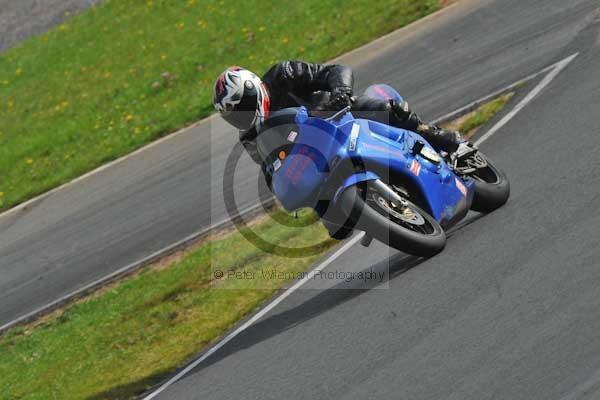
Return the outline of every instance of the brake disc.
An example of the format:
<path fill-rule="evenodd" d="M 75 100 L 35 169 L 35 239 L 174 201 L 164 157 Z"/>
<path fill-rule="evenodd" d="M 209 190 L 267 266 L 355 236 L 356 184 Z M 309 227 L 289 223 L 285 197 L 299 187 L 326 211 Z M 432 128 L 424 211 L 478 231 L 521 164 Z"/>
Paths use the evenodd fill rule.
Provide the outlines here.
<path fill-rule="evenodd" d="M 390 202 L 378 193 L 374 193 L 374 199 L 376 204 L 387 213 L 397 219 L 410 224 L 419 226 L 424 224 L 425 222 L 424 218 L 416 211 L 410 207 L 410 203 L 404 199 L 401 198 L 400 204 L 397 204 Z"/>

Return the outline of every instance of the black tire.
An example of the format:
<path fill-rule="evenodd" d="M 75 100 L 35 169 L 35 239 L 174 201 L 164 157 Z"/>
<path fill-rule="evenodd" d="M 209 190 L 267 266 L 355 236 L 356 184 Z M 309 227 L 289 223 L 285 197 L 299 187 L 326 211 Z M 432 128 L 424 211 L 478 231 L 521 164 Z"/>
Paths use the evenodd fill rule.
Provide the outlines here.
<path fill-rule="evenodd" d="M 338 240 L 344 240 L 350 237 L 353 233 L 353 229 L 345 227 L 341 225 L 335 224 L 329 221 L 322 219 L 321 221 L 322 223 L 328 231 L 329 236 L 333 239 Z"/>
<path fill-rule="evenodd" d="M 392 215 L 385 216 L 381 211 L 375 208 L 370 201 L 366 200 L 369 188 L 359 188 L 355 185 L 347 188 L 340 196 L 338 203 L 342 210 L 352 222 L 355 228 L 362 230 L 377 240 L 403 252 L 422 257 L 430 257 L 442 251 L 446 242 L 446 236 L 444 231 L 437 221 L 427 213 L 410 201 L 405 200 L 410 206 L 411 210 L 420 214 L 424 221 L 423 233 L 409 228 L 394 220 Z M 380 185 L 385 183 L 376 181 Z"/>
<path fill-rule="evenodd" d="M 487 213 L 494 211 L 506 203 L 510 195 L 510 185 L 507 177 L 503 171 L 493 165 L 489 158 L 480 153 L 487 162 L 487 166 L 479 170 L 474 174 L 469 176 L 473 178 L 475 186 L 475 193 L 471 209 L 478 212 Z"/>

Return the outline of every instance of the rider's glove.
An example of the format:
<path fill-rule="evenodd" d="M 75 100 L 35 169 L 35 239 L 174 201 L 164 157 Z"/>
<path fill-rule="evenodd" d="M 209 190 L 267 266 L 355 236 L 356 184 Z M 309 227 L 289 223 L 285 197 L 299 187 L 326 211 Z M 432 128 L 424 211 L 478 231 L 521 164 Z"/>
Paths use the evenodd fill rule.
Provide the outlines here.
<path fill-rule="evenodd" d="M 330 97 L 328 107 L 331 110 L 340 110 L 348 106 L 352 106 L 352 89 L 345 87 L 339 87 L 332 89 Z"/>

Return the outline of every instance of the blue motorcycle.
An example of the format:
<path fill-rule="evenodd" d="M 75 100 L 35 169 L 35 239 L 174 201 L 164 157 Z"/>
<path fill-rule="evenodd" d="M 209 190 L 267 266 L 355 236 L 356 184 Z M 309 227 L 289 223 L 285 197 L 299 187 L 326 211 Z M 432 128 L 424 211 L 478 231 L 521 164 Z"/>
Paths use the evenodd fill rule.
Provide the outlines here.
<path fill-rule="evenodd" d="M 439 153 L 422 137 L 414 132 L 397 128 L 372 120 L 355 118 L 348 107 L 326 118 L 311 113 L 304 107 L 280 110 L 272 114 L 257 140 L 257 149 L 265 161 L 264 167 L 271 179 L 271 190 L 286 210 L 291 211 L 307 207 L 313 208 L 324 222 L 347 230 L 354 229 L 365 231 L 365 246 L 374 238 L 392 247 L 410 254 L 427 257 L 439 252 L 445 247 L 446 237 L 444 231 L 465 217 L 469 209 L 481 212 L 489 212 L 503 205 L 509 197 L 509 184 L 506 176 L 477 149 L 466 144 L 452 157 Z M 365 95 L 376 98 L 402 100 L 401 96 L 390 86 L 378 84 L 367 88 Z"/>

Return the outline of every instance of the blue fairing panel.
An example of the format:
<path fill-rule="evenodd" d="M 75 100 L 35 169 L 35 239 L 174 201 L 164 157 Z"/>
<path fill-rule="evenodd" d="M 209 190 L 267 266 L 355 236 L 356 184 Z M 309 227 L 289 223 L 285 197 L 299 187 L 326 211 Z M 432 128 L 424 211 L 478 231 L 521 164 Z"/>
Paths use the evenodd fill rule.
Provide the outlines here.
<path fill-rule="evenodd" d="M 366 171 L 368 172 L 363 172 L 352 175 L 346 179 L 337 191 L 334 197 L 334 203 L 344 190 L 349 187 L 357 184 L 361 182 L 380 179 L 378 175 L 372 172 Z"/>
<path fill-rule="evenodd" d="M 319 198 L 332 196 L 335 201 L 344 189 L 359 182 L 378 179 L 405 187 L 420 198 L 425 209 L 444 226 L 448 226 L 463 217 L 471 206 L 474 190 L 474 182 L 458 177 L 444 161 L 432 162 L 420 153 L 415 155 L 412 151 L 416 141 L 422 142 L 424 146 L 435 152 L 429 143 L 416 133 L 365 119 L 354 119 L 349 112 L 340 121 L 326 120 L 310 116 L 302 108 L 296 117 L 300 132 L 293 132 L 290 139 L 294 144 L 288 154 L 283 154 L 272 166 L 273 173 L 272 186 L 273 192 L 285 208 L 289 211 L 304 207 L 315 207 Z M 354 166 L 350 169 L 338 167 L 344 165 Z"/>
<path fill-rule="evenodd" d="M 423 142 L 426 146 L 431 147 L 422 137 L 412 132 L 392 127 L 372 121 L 368 121 L 368 129 L 362 129 L 357 145 L 355 157 L 361 159 L 365 163 L 367 170 L 372 171 L 382 176 L 393 174 L 411 183 L 423 196 L 426 202 L 428 210 L 434 218 L 443 224 L 456 219 L 458 215 L 464 216 L 472 201 L 473 191 L 472 182 L 464 181 L 455 175 L 445 163 L 437 165 L 431 162 L 420 155 L 415 155 L 410 151 L 416 140 Z"/>
<path fill-rule="evenodd" d="M 291 211 L 304 207 L 312 207 L 314 202 L 313 200 L 316 195 L 316 191 L 323 183 L 328 176 L 327 165 L 323 161 L 319 162 L 319 152 L 314 149 L 304 145 L 296 146 L 293 152 L 287 156 L 281 165 L 273 174 L 272 185 L 272 189 L 274 193 L 286 210 Z"/>
<path fill-rule="evenodd" d="M 349 129 L 343 128 L 344 124 L 349 125 L 353 120 L 352 115 L 348 114 L 344 119 L 338 121 L 336 125 L 318 118 L 304 116 L 300 127 L 300 131 L 294 139 L 295 144 L 289 154 L 285 156 L 284 160 L 273 166 L 272 190 L 278 199 L 287 210 L 293 210 L 304 207 L 313 207 L 316 196 L 328 177 L 333 159 L 337 157 L 340 150 L 344 148 L 348 139 Z M 338 129 L 339 124 L 343 125 Z"/>

